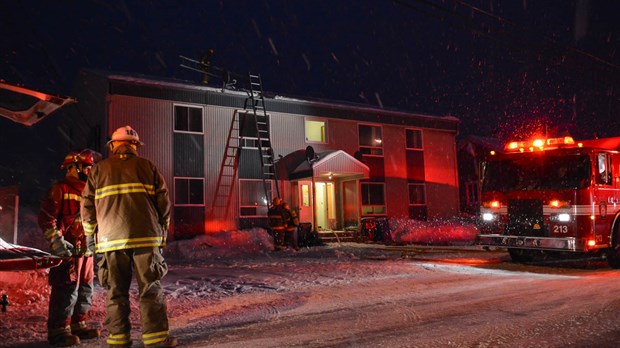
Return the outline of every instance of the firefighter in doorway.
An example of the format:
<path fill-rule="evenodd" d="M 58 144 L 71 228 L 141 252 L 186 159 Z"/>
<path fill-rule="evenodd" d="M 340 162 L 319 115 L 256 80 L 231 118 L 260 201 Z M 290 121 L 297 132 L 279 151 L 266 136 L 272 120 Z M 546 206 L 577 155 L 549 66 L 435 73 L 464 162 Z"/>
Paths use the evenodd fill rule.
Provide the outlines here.
<path fill-rule="evenodd" d="M 160 281 L 168 269 L 160 249 L 165 246 L 170 220 L 170 210 L 171 206 L 165 181 L 156 166 L 148 160 L 138 156 L 137 148 L 143 145 L 136 131 L 128 125 L 117 129 L 112 135 L 108 145 L 112 156 L 92 168 L 82 196 L 81 206 L 82 219 L 86 234 L 95 234 L 97 252 L 104 256 L 99 263 L 99 280 L 107 289 L 107 309 L 105 323 L 109 333 L 107 343 L 112 347 L 132 347 L 131 334 L 129 291 L 134 270 L 139 289 L 139 303 L 142 326 L 142 337 L 145 347 L 173 347 L 178 344 L 176 338 L 170 336 L 166 305 Z"/>
<path fill-rule="evenodd" d="M 47 327 L 48 331 L 48 340 L 51 345 L 63 347 L 79 344 L 81 339 L 92 339 L 100 336 L 99 329 L 88 327 L 85 322 L 92 304 L 94 269 L 94 264 L 92 252 L 88 247 L 88 243 L 80 217 L 80 204 L 81 194 L 90 168 L 101 159 L 101 154 L 85 148 L 81 153 L 69 152 L 60 167 L 66 170 L 65 180 L 53 185 L 42 202 L 38 220 L 40 226 L 50 244 L 51 254 L 64 258 L 60 265 L 49 270 L 49 282 L 51 286 Z"/>

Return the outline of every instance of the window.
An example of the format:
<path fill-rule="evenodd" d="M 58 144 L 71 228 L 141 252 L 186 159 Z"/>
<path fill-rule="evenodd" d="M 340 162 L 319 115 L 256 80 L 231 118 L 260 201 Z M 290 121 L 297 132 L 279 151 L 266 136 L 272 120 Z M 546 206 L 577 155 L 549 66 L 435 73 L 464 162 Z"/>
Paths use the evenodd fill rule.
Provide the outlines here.
<path fill-rule="evenodd" d="M 265 148 L 270 147 L 270 143 L 269 141 L 263 132 L 270 130 L 270 118 L 268 114 L 266 120 L 262 115 L 258 115 L 259 124 L 255 120 L 255 116 L 253 113 L 243 112 L 239 112 L 239 125 L 240 147 L 248 149 L 257 149 L 259 145 L 258 142 L 258 133 L 257 125 L 260 129 L 262 134 L 260 147 Z M 264 118 L 265 122 L 262 121 Z"/>
<path fill-rule="evenodd" d="M 187 106 L 179 105 L 174 105 L 174 130 L 182 132 L 203 133 L 203 109 L 200 107 Z"/>
<path fill-rule="evenodd" d="M 272 181 L 266 181 L 268 198 L 266 195 L 262 180 L 254 180 L 240 179 L 239 182 L 240 206 L 240 217 L 267 216 L 267 209 L 268 211 L 267 203 L 273 196 Z"/>
<path fill-rule="evenodd" d="M 406 147 L 407 149 L 416 150 L 421 150 L 423 149 L 422 140 L 422 131 L 417 129 L 406 129 Z"/>
<path fill-rule="evenodd" d="M 174 178 L 174 202 L 175 206 L 191 206 L 204 205 L 204 178 L 178 178 Z"/>
<path fill-rule="evenodd" d="M 406 159 L 407 177 L 410 183 L 412 182 L 417 183 L 423 183 L 425 179 L 424 154 L 422 142 L 422 131 L 417 129 L 405 129 L 406 143 Z"/>
<path fill-rule="evenodd" d="M 409 189 L 409 205 L 424 205 L 426 204 L 425 195 L 425 185 L 423 184 L 410 184 L 408 185 Z"/>
<path fill-rule="evenodd" d="M 368 155 L 383 156 L 382 131 L 381 126 L 364 125 L 360 124 L 358 128 L 360 152 L 364 155 Z"/>
<path fill-rule="evenodd" d="M 480 205 L 479 194 L 479 183 L 476 179 L 471 181 L 467 181 L 465 184 L 466 194 L 466 204 L 469 206 L 476 207 Z"/>
<path fill-rule="evenodd" d="M 326 126 L 327 128 L 327 122 L 314 119 L 305 119 L 305 138 L 306 142 L 317 143 L 327 143 L 327 139 L 326 137 L 327 131 Z"/>
<path fill-rule="evenodd" d="M 427 217 L 427 210 L 425 192 L 425 184 L 408 184 L 409 198 L 409 217 L 413 219 L 426 221 Z"/>
<path fill-rule="evenodd" d="M 612 183 L 611 157 L 604 153 L 600 153 L 597 155 L 596 170 L 596 183 L 603 185 L 611 185 Z"/>
<path fill-rule="evenodd" d="M 385 198 L 384 183 L 361 183 L 362 207 L 362 215 L 385 215 L 386 213 Z"/>

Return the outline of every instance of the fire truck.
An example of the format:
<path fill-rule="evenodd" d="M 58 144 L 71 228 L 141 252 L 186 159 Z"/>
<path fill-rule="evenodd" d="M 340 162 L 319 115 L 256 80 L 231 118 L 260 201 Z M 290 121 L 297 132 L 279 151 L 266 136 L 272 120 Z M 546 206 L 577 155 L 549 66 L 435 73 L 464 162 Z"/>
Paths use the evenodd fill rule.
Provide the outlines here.
<path fill-rule="evenodd" d="M 620 268 L 620 137 L 576 141 L 570 136 L 555 138 L 539 138 L 528 141 L 509 142 L 502 153 L 490 153 L 484 163 L 481 196 L 479 245 L 506 248 L 514 262 L 527 262 L 540 255 L 577 254 L 587 254 L 606 257 L 611 268 Z"/>

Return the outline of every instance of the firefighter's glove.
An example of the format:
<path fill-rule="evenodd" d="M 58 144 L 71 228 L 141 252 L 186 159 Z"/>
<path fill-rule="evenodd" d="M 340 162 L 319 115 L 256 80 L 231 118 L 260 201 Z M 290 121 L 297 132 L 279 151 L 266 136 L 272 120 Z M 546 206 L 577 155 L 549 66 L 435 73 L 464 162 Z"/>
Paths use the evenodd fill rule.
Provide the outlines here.
<path fill-rule="evenodd" d="M 71 243 L 67 242 L 62 236 L 60 236 L 51 241 L 50 249 L 52 254 L 59 257 L 71 257 L 72 255 L 72 251 L 74 247 Z"/>

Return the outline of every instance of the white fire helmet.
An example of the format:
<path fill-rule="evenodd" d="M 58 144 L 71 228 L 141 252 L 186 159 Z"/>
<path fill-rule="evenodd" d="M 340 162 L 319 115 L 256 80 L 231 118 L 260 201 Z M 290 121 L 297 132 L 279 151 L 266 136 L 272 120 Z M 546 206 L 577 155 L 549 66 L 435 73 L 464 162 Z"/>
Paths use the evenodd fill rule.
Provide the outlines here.
<path fill-rule="evenodd" d="M 140 147 L 145 144 L 139 140 L 139 135 L 131 126 L 127 125 L 119 128 L 115 130 L 110 139 L 107 143 L 107 145 L 114 141 L 122 141 L 130 143 Z"/>

